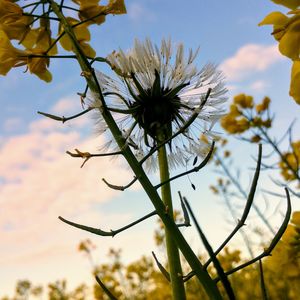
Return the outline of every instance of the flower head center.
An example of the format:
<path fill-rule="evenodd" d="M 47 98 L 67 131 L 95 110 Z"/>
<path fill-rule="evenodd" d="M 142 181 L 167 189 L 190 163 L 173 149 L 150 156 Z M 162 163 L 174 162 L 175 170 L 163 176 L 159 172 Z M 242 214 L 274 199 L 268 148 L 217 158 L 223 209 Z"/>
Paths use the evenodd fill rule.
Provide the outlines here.
<path fill-rule="evenodd" d="M 162 86 L 159 73 L 155 69 L 155 79 L 152 86 L 146 89 L 143 89 L 133 73 L 132 75 L 134 84 L 139 93 L 134 96 L 135 101 L 131 104 L 131 108 L 134 108 L 133 116 L 140 127 L 144 129 L 146 135 L 148 135 L 155 141 L 160 141 L 165 140 L 172 136 L 172 122 L 174 121 L 178 123 L 178 119 L 180 119 L 180 110 L 182 106 L 181 100 L 178 94 L 181 90 L 189 84 L 189 83 L 182 84 L 176 87 L 172 88 Z"/>

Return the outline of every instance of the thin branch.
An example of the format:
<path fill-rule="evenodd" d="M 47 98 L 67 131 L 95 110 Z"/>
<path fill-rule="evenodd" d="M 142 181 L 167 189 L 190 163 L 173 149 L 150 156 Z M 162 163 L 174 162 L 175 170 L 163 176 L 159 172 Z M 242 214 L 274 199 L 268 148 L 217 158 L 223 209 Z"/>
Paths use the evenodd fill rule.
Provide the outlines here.
<path fill-rule="evenodd" d="M 102 178 L 102 181 L 109 187 L 113 189 L 123 191 L 128 188 L 136 182 L 138 178 L 136 177 L 134 177 L 134 179 L 126 185 L 124 186 L 120 186 L 111 184 L 104 179 L 106 178 Z"/>
<path fill-rule="evenodd" d="M 242 188 L 238 180 L 232 175 L 227 167 L 217 153 L 215 155 L 226 176 L 227 176 L 237 189 L 243 197 L 243 198 L 247 198 L 248 197 L 246 193 Z M 255 203 L 252 204 L 254 209 L 258 215 L 262 220 L 271 233 L 275 234 L 274 230 L 273 229 L 268 221 L 262 213 Z"/>
<path fill-rule="evenodd" d="M 39 19 L 39 18 L 52 20 L 59 21 L 60 21 L 59 18 L 52 17 L 41 15 L 30 14 L 28 13 L 23 12 L 22 15 L 26 16 L 30 16 L 35 17 Z"/>
<path fill-rule="evenodd" d="M 160 262 L 158 260 L 154 252 L 152 250 L 152 254 L 159 269 L 168 282 L 170 282 L 171 281 L 170 276 L 170 275 Z"/>
<path fill-rule="evenodd" d="M 285 198 L 285 195 L 284 195 L 274 192 L 263 189 L 260 190 L 264 193 L 270 194 L 270 195 L 282 198 Z"/>
<path fill-rule="evenodd" d="M 291 202 L 289 193 L 287 188 L 285 188 L 285 190 L 287 198 L 287 209 L 285 217 L 282 224 L 271 242 L 268 248 L 264 250 L 261 254 L 247 262 L 225 273 L 226 275 L 227 276 L 232 274 L 254 263 L 258 261 L 264 257 L 271 255 L 271 253 L 277 244 L 280 240 L 286 229 L 288 225 L 291 214 Z M 215 277 L 214 281 L 217 282 L 221 279 Z"/>
<path fill-rule="evenodd" d="M 57 121 L 62 121 L 60 122 L 64 123 L 70 120 L 78 117 L 83 115 L 87 113 L 93 109 L 95 108 L 90 107 L 85 110 L 75 115 L 68 117 L 63 117 L 65 116 L 60 117 L 55 115 L 50 114 L 38 111 L 38 114 L 40 114 L 44 116 Z"/>
<path fill-rule="evenodd" d="M 23 57 L 30 58 L 61 58 L 59 59 L 63 58 L 67 58 L 67 59 L 71 58 L 76 59 L 76 56 L 74 55 L 43 55 L 33 54 L 29 54 L 27 55 L 23 55 L 17 56 L 23 58 Z"/>
<path fill-rule="evenodd" d="M 45 53 L 46 54 L 52 49 L 65 34 L 65 31 L 64 31 L 60 33 L 53 42 L 48 48 Z"/>
<path fill-rule="evenodd" d="M 246 204 L 243 212 L 242 217 L 238 222 L 238 223 L 234 229 L 221 245 L 221 246 L 214 252 L 216 256 L 227 244 L 233 237 L 245 224 L 245 220 L 246 220 L 248 215 L 254 199 L 254 195 L 256 188 L 259 175 L 260 168 L 262 155 L 262 147 L 260 143 L 259 145 L 259 150 L 256 169 L 252 182 L 252 184 L 249 195 L 248 195 Z M 184 278 L 184 281 L 188 281 L 190 279 L 195 275 L 193 271 L 189 272 Z M 212 261 L 211 257 L 203 266 L 205 270 Z"/>
<path fill-rule="evenodd" d="M 60 7 L 63 7 L 61 8 L 72 10 L 78 12 L 79 12 L 81 11 L 77 9 L 66 5 L 64 5 Z"/>
<path fill-rule="evenodd" d="M 88 152 L 81 152 L 80 150 L 76 149 L 75 150 L 76 153 L 73 153 L 69 151 L 66 151 L 66 153 L 70 155 L 72 157 L 79 157 L 84 159 L 84 161 L 81 166 L 81 168 L 85 165 L 88 160 L 93 157 L 100 157 L 111 156 L 118 155 L 122 154 L 122 151 L 119 151 L 107 153 L 96 154 L 92 154 Z"/>
<path fill-rule="evenodd" d="M 87 226 L 80 224 L 67 220 L 60 216 L 58 218 L 65 223 L 69 225 L 94 234 L 102 236 L 111 236 L 113 237 L 119 233 L 153 216 L 157 214 L 157 213 L 158 212 L 154 211 L 137 220 L 121 228 L 116 230 L 104 231 L 100 229 Z"/>
<path fill-rule="evenodd" d="M 226 275 L 225 274 L 224 270 L 216 256 L 216 255 L 213 250 L 205 235 L 201 229 L 199 223 L 198 223 L 194 214 L 186 198 L 184 197 L 183 196 L 183 200 L 194 223 L 202 241 L 213 263 L 219 277 L 229 298 L 229 299 L 233 300 L 236 299 L 233 290 L 229 281 Z"/>
<path fill-rule="evenodd" d="M 22 6 L 22 9 L 32 6 L 38 5 L 42 2 L 41 1 L 37 1 L 37 2 L 32 3 Z"/>
<path fill-rule="evenodd" d="M 210 149 L 207 155 L 201 163 L 197 166 L 189 170 L 172 177 L 165 181 L 160 183 L 154 187 L 157 189 L 161 187 L 161 186 L 170 182 L 176 179 L 191 173 L 196 172 L 197 172 L 205 166 L 209 161 L 213 152 L 215 144 L 215 142 L 213 141 Z"/>
<path fill-rule="evenodd" d="M 204 106 L 208 99 L 210 95 L 212 89 L 210 88 L 209 88 L 203 100 L 200 104 L 194 111 L 194 112 L 191 116 L 183 125 L 180 129 L 169 138 L 165 140 L 165 141 L 154 147 L 149 152 L 143 159 L 141 159 L 139 163 L 142 165 L 147 159 L 151 156 L 160 148 L 164 145 L 168 143 L 180 134 L 184 133 L 189 126 L 193 123 L 198 116 L 200 112 Z"/>
<path fill-rule="evenodd" d="M 97 282 L 101 287 L 105 293 L 109 298 L 111 300 L 118 300 L 109 290 L 100 279 L 96 274 L 95 278 Z"/>
<path fill-rule="evenodd" d="M 178 227 L 186 227 L 191 226 L 189 215 L 186 207 L 181 194 L 178 190 L 178 192 L 180 199 L 182 209 L 184 218 L 184 223 L 180 224 L 177 224 Z"/>
<path fill-rule="evenodd" d="M 264 136 L 268 142 L 273 148 L 279 156 L 282 162 L 286 163 L 285 164 L 293 174 L 300 183 L 300 176 L 297 171 L 297 170 L 294 169 L 286 158 L 281 152 L 278 146 L 278 144 L 277 142 L 272 140 L 269 136 L 267 132 L 260 127 L 259 128 L 261 132 Z"/>
<path fill-rule="evenodd" d="M 267 292 L 265 284 L 263 268 L 262 261 L 260 258 L 259 263 L 259 267 L 260 279 L 260 283 L 262 296 L 262 300 L 268 300 Z"/>
<path fill-rule="evenodd" d="M 277 144 L 278 145 L 285 139 L 288 134 L 290 138 L 291 132 L 292 130 L 295 123 L 296 123 L 297 119 L 295 118 L 291 123 L 286 131 L 278 141 Z M 291 140 L 289 144 L 291 145 Z"/>
<path fill-rule="evenodd" d="M 215 252 L 216 256 L 228 243 L 233 237 L 240 229 L 240 228 L 244 226 L 254 200 L 255 193 L 257 186 L 259 176 L 260 172 L 260 168 L 262 155 L 262 146 L 263 145 L 259 144 L 259 150 L 256 169 L 255 173 L 253 178 L 251 187 L 243 213 L 241 218 L 234 229 L 225 240 L 221 245 Z M 210 258 L 204 265 L 205 268 L 207 268 L 209 264 L 210 264 L 212 260 Z"/>

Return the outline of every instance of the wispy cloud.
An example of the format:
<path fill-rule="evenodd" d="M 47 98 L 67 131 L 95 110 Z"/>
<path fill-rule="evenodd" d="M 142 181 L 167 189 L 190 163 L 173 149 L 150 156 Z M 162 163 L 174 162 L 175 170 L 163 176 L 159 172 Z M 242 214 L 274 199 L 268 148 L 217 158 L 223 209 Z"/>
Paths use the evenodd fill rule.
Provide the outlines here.
<path fill-rule="evenodd" d="M 261 91 L 265 90 L 265 89 L 268 85 L 268 83 L 264 80 L 256 80 L 258 81 L 254 81 L 250 86 L 250 88 L 254 91 L 260 92 Z"/>
<path fill-rule="evenodd" d="M 27 257 L 26 262 L 30 259 L 35 260 L 40 255 L 44 256 L 48 249 L 62 249 L 73 242 L 74 236 L 70 238 L 70 231 L 56 218 L 60 215 L 93 226 L 99 226 L 111 223 L 112 218 L 116 219 L 114 227 L 124 223 L 130 218 L 125 214 L 115 214 L 105 215 L 95 211 L 95 207 L 111 200 L 118 192 L 108 188 L 101 182 L 101 177 L 118 184 L 123 184 L 130 176 L 129 171 L 120 167 L 116 161 L 113 165 L 109 159 L 101 158 L 89 161 L 84 168 L 80 168 L 82 161 L 68 156 L 64 151 L 76 148 L 85 151 L 96 152 L 103 141 L 101 137 L 84 141 L 79 133 L 73 130 L 60 130 L 62 124 L 48 119 L 42 118 L 29 124 L 26 133 L 5 138 L 0 146 L 0 203 L 1 207 L 0 214 L 0 232 L 1 238 L 0 261 L 1 266 L 8 261 L 12 262 Z M 68 101 L 57 103 L 53 110 L 68 108 Z M 79 238 L 78 231 L 73 230 L 74 234 Z"/>
<path fill-rule="evenodd" d="M 283 59 L 278 50 L 277 45 L 273 45 L 269 46 L 256 44 L 247 44 L 239 49 L 233 56 L 225 60 L 220 66 L 220 68 L 224 73 L 228 81 L 240 81 L 256 72 L 260 72 L 264 71 L 272 65 Z"/>
<path fill-rule="evenodd" d="M 14 117 L 5 120 L 3 125 L 3 129 L 7 132 L 12 132 L 16 130 L 20 129 L 20 128 L 23 124 L 22 120 L 19 118 Z"/>
<path fill-rule="evenodd" d="M 134 21 L 138 21 L 142 20 L 151 21 L 155 19 L 154 14 L 145 8 L 144 6 L 137 2 L 133 2 L 129 4 L 128 9 L 128 15 L 130 19 Z"/>

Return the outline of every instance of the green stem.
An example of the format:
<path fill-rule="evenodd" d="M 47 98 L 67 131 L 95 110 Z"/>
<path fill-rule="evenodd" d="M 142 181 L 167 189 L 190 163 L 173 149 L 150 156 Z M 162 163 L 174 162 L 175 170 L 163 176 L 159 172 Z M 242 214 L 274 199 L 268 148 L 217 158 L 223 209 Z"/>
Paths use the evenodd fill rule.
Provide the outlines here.
<path fill-rule="evenodd" d="M 122 151 L 125 158 L 141 184 L 166 228 L 172 232 L 172 236 L 177 244 L 178 248 L 179 248 L 200 282 L 203 286 L 209 298 L 216 300 L 222 300 L 221 295 L 215 283 L 206 271 L 196 255 L 191 248 L 170 216 L 165 213 L 166 208 L 156 190 L 145 173 L 142 167 L 127 144 L 125 139 L 111 114 L 106 107 L 102 92 L 95 78 L 94 72 L 83 52 L 76 38 L 71 25 L 67 21 L 54 0 L 48 0 L 54 12 L 60 20 L 61 24 L 64 28 L 65 32 L 69 37 L 73 45 L 73 51 L 77 57 L 77 59 L 82 71 L 94 75 L 90 77 L 88 76 L 85 77 L 90 90 L 99 97 L 103 107 L 99 109 L 103 118 L 110 129 L 119 147 Z"/>
<path fill-rule="evenodd" d="M 169 270 L 171 282 L 172 294 L 174 300 L 185 300 L 186 298 L 183 280 L 182 271 L 178 247 L 175 241 L 172 237 L 172 232 L 165 226 L 165 231 L 166 245 L 168 261 Z M 163 182 L 167 181 L 169 178 L 169 171 L 168 162 L 165 145 L 158 149 L 158 158 L 160 174 L 160 181 Z M 161 194 L 162 200 L 165 205 L 167 209 L 167 212 L 171 219 L 174 220 L 172 199 L 171 194 L 171 187 L 169 181 L 161 187 Z"/>
<path fill-rule="evenodd" d="M 300 177 L 297 170 L 293 168 L 293 167 L 285 157 L 283 153 L 281 152 L 276 143 L 271 139 L 266 131 L 261 127 L 259 127 L 259 129 L 262 134 L 265 138 L 268 143 L 272 146 L 275 151 L 279 156 L 280 158 L 286 165 L 293 174 L 296 180 L 297 179 L 300 183 Z"/>

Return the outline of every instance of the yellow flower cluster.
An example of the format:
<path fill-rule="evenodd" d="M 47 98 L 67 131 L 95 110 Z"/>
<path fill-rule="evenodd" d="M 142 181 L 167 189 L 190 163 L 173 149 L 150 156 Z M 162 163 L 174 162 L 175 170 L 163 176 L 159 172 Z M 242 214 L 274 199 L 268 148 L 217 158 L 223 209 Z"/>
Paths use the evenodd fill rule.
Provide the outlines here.
<path fill-rule="evenodd" d="M 230 107 L 229 113 L 221 119 L 221 125 L 228 133 L 233 134 L 239 134 L 245 132 L 251 128 L 258 127 L 263 127 L 267 128 L 271 127 L 271 119 L 268 117 L 265 119 L 262 118 L 262 114 L 268 110 L 270 102 L 270 98 L 266 97 L 263 99 L 261 103 L 256 105 L 254 111 L 254 106 L 253 97 L 248 95 L 243 94 L 239 94 L 234 97 L 233 102 Z M 252 140 L 254 142 L 258 142 L 257 137 Z"/>
<path fill-rule="evenodd" d="M 282 54 L 290 58 L 293 62 L 291 77 L 290 92 L 290 96 L 294 98 L 297 103 L 300 104 L 300 0 L 272 0 L 277 4 L 279 4 L 291 9 L 286 15 L 282 13 L 277 11 L 271 13 L 264 18 L 259 24 L 259 26 L 264 25 L 273 25 L 273 30 L 272 34 L 279 43 L 279 49 Z"/>
<path fill-rule="evenodd" d="M 44 16 L 39 19 L 39 26 L 33 27 L 38 20 L 38 18 L 26 14 L 20 6 L 12 0 L 0 0 L 0 75 L 6 75 L 13 67 L 26 66 L 30 73 L 36 74 L 39 78 L 47 82 L 51 81 L 52 76 L 48 69 L 50 61 L 49 56 L 57 54 L 56 40 L 52 37 L 50 19 Z M 88 57 L 95 57 L 96 54 L 94 50 L 88 43 L 90 40 L 90 34 L 88 26 L 92 24 L 100 24 L 104 22 L 106 14 L 124 14 L 126 11 L 124 0 L 110 0 L 108 4 L 103 6 L 99 5 L 99 0 L 73 0 L 73 2 L 79 6 L 78 20 L 71 17 L 65 17 L 74 30 L 74 33 L 83 52 Z M 60 23 L 59 25 L 59 44 L 67 51 L 72 51 L 73 47 L 69 38 L 65 33 Z M 19 49 L 14 47 L 10 40 L 17 40 L 25 49 Z"/>
<path fill-rule="evenodd" d="M 292 150 L 291 152 L 287 152 L 283 154 L 283 158 L 279 163 L 279 168 L 280 166 L 282 176 L 287 180 L 293 180 L 297 179 L 296 174 L 292 171 L 293 169 L 296 173 L 299 169 L 300 167 L 300 141 L 295 142 L 291 143 Z"/>
<path fill-rule="evenodd" d="M 108 4 L 105 6 L 99 5 L 99 0 L 72 0 L 72 1 L 80 6 L 79 11 L 79 17 L 81 21 L 86 21 L 86 23 L 91 24 L 98 24 L 98 25 L 104 22 L 105 22 L 105 16 L 108 14 L 125 14 L 126 12 L 126 8 L 124 2 L 124 0 L 110 0 Z"/>
<path fill-rule="evenodd" d="M 51 73 L 46 69 L 49 65 L 49 59 L 42 57 L 29 57 L 32 55 L 43 55 L 45 51 L 49 46 L 46 47 L 46 41 L 48 36 L 45 30 L 42 29 L 36 30 L 36 34 L 29 28 L 33 21 L 33 17 L 25 15 L 21 7 L 12 1 L 8 0 L 0 0 L 0 74 L 5 75 L 9 72 L 11 68 L 26 65 L 29 71 L 45 81 L 51 81 Z M 24 43 L 26 50 L 21 50 L 16 48 L 12 45 L 10 40 L 17 40 L 21 43 Z"/>
<path fill-rule="evenodd" d="M 297 211 L 292 214 L 291 224 L 289 224 L 281 240 L 273 251 L 272 256 L 268 258 L 266 262 L 266 266 L 275 272 L 280 272 L 280 270 L 284 271 L 283 273 L 291 280 L 300 276 L 300 258 L 299 254 L 300 242 L 300 211 Z"/>
<path fill-rule="evenodd" d="M 32 57 L 29 55 L 43 55 L 43 51 L 39 48 L 35 48 L 26 50 L 21 50 L 16 48 L 11 44 L 10 40 L 4 31 L 0 31 L 0 74 L 5 75 L 9 72 L 11 68 L 16 67 L 27 65 L 28 70 L 32 73 L 36 75 L 41 79 L 47 82 L 51 81 L 52 77 L 51 73 L 49 72 L 47 68 L 49 65 L 49 58 L 45 57 Z"/>

